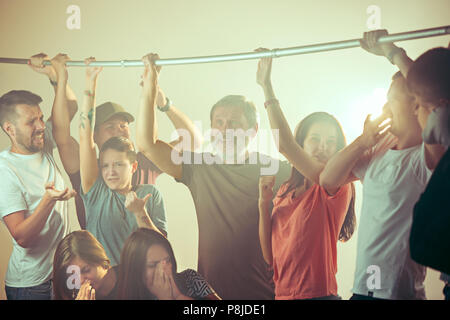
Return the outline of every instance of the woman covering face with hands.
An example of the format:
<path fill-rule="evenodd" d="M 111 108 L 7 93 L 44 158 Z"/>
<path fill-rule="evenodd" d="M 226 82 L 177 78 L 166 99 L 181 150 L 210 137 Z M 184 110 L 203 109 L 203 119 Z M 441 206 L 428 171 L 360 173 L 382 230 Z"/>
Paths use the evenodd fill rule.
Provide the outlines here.
<path fill-rule="evenodd" d="M 131 235 L 127 240 L 122 251 L 119 272 L 118 292 L 117 299 L 122 300 L 182 300 L 205 299 L 215 300 L 220 299 L 202 276 L 193 270 L 189 269 L 177 274 L 177 267 L 175 257 L 171 245 L 167 239 L 159 233 L 151 229 L 140 228 Z"/>

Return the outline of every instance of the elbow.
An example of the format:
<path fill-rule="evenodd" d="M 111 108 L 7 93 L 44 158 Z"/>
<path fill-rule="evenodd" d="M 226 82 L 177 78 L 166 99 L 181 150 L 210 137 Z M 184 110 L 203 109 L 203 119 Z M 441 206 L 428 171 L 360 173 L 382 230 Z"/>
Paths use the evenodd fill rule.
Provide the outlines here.
<path fill-rule="evenodd" d="M 138 137 L 136 140 L 136 144 L 137 148 L 140 152 L 144 152 L 145 150 L 147 152 L 151 151 L 151 146 L 146 139 L 142 139 Z"/>
<path fill-rule="evenodd" d="M 327 175 L 322 172 L 319 176 L 318 182 L 320 186 L 326 189 L 327 189 L 334 186 L 332 182 Z"/>
<path fill-rule="evenodd" d="M 266 263 L 270 266 L 272 266 L 273 260 L 272 256 L 270 254 L 266 253 L 267 254 L 263 254 L 263 257 Z"/>
<path fill-rule="evenodd" d="M 31 246 L 31 242 L 24 238 L 18 238 L 16 239 L 15 239 L 18 245 L 23 248 L 26 249 L 30 248 Z"/>
<path fill-rule="evenodd" d="M 280 136 L 278 140 L 279 141 L 275 141 L 276 144 L 279 152 L 284 156 L 288 159 L 290 154 L 294 149 L 295 151 L 295 145 L 299 146 L 292 135 L 287 135 L 289 136 Z"/>

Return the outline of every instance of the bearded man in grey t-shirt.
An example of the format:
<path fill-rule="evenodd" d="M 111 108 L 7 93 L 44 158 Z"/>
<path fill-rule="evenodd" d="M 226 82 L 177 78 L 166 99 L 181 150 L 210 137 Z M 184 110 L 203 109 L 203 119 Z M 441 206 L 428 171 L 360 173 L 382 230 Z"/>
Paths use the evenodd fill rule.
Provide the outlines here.
<path fill-rule="evenodd" d="M 263 259 L 258 236 L 258 188 L 260 175 L 276 175 L 278 184 L 287 179 L 291 168 L 289 164 L 259 153 L 249 153 L 246 147 L 255 136 L 258 129 L 257 113 L 254 104 L 248 101 L 242 96 L 226 96 L 214 105 L 210 114 L 212 138 L 216 153 L 196 153 L 186 152 L 179 154 L 169 144 L 157 139 L 157 129 L 155 111 L 155 96 L 158 88 L 157 79 L 159 71 L 152 62 L 159 57 L 151 53 L 143 59 L 146 66 L 143 76 L 143 91 L 137 124 L 137 147 L 162 170 L 187 186 L 192 194 L 196 210 L 199 229 L 199 247 L 198 270 L 207 280 L 222 299 L 273 299 L 274 295 L 271 271 Z"/>

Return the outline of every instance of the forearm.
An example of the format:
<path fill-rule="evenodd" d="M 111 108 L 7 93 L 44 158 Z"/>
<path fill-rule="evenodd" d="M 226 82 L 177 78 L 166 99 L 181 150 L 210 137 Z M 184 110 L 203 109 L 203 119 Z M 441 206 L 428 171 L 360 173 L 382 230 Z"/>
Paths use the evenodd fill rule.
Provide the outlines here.
<path fill-rule="evenodd" d="M 259 234 L 260 244 L 262 251 L 263 256 L 265 261 L 270 265 L 272 265 L 273 258 L 272 255 L 272 242 L 271 235 L 272 229 L 270 212 L 271 202 L 260 199 L 258 204 L 259 212 Z"/>
<path fill-rule="evenodd" d="M 265 101 L 268 102 L 273 101 L 272 103 L 268 103 L 266 108 L 271 128 L 273 130 L 278 133 L 278 146 L 279 151 L 283 154 L 290 148 L 288 147 L 294 139 L 288 123 L 281 109 L 279 104 L 275 100 L 276 98 L 271 84 L 269 83 L 265 85 L 264 84 L 263 89 L 265 97 Z"/>
<path fill-rule="evenodd" d="M 144 208 L 144 209 L 137 212 L 133 212 L 134 214 L 139 228 L 144 228 L 151 229 L 158 232 L 162 234 L 162 233 L 156 226 L 150 218 L 147 211 L 145 207 Z"/>
<path fill-rule="evenodd" d="M 156 105 L 156 84 L 155 84 L 149 88 L 144 88 L 142 93 L 137 123 L 137 143 L 139 150 L 143 152 L 145 151 L 150 154 L 154 153 L 157 139 Z"/>
<path fill-rule="evenodd" d="M 361 142 L 361 137 L 358 137 L 354 142 L 342 150 L 338 152 L 332 157 L 328 161 L 325 167 L 320 175 L 320 185 L 328 189 L 338 188 L 348 182 L 349 177 L 353 169 L 358 161 L 365 151 L 366 149 Z"/>
<path fill-rule="evenodd" d="M 405 79 L 407 76 L 408 72 L 410 68 L 413 63 L 413 60 L 409 58 L 405 51 L 401 49 L 393 44 L 386 44 L 382 46 L 382 48 L 384 55 L 387 59 L 392 59 L 392 63 L 397 66 L 400 71 L 404 77 Z"/>
<path fill-rule="evenodd" d="M 67 144 L 70 139 L 70 124 L 68 108 L 68 103 L 66 97 L 66 85 L 67 81 L 60 80 L 55 87 L 55 96 L 54 103 L 52 109 L 52 117 L 53 136 L 57 145 L 59 146 L 62 145 Z"/>
<path fill-rule="evenodd" d="M 96 82 L 87 80 L 86 85 L 86 89 L 80 116 L 80 125 L 79 129 L 80 139 L 80 172 L 83 191 L 86 193 L 96 180 L 98 173 L 98 168 L 96 152 L 93 136 L 95 121 L 95 108 L 94 110 L 95 98 Z"/>
<path fill-rule="evenodd" d="M 66 91 L 66 96 L 68 105 L 69 115 L 70 121 L 72 121 L 74 117 L 78 110 L 78 103 L 77 98 L 75 94 L 69 84 L 67 84 Z"/>
<path fill-rule="evenodd" d="M 40 202 L 32 214 L 21 222 L 17 227 L 15 231 L 14 237 L 18 244 L 22 247 L 26 248 L 31 247 L 42 230 L 43 229 L 48 218 L 53 209 L 56 202 L 49 197 L 44 195 Z"/>
<path fill-rule="evenodd" d="M 406 78 L 409 70 L 414 61 L 407 56 L 406 52 L 402 52 L 397 54 L 393 57 L 393 61 L 396 66 L 397 66 L 404 77 L 405 78 Z"/>
<path fill-rule="evenodd" d="M 278 102 L 275 97 L 271 84 L 266 84 L 263 88 L 267 104 L 266 109 L 271 127 L 274 135 L 278 132 L 278 137 L 274 136 L 279 150 L 296 169 L 309 180 L 315 183 L 319 183 L 319 176 L 324 167 L 322 164 L 315 160 L 308 154 L 304 150 L 295 140 L 288 123 Z"/>
<path fill-rule="evenodd" d="M 169 118 L 177 130 L 182 129 L 186 130 L 189 134 L 190 140 L 190 144 L 187 150 L 194 150 L 201 146 L 203 142 L 202 136 L 198 128 L 194 124 L 188 116 L 178 109 L 173 106 L 172 105 L 166 113 Z"/>

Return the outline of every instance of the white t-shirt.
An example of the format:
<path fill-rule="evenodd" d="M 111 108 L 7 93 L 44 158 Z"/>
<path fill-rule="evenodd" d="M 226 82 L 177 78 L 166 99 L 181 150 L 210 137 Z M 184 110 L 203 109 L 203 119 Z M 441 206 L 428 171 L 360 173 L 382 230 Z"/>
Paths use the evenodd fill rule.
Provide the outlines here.
<path fill-rule="evenodd" d="M 353 174 L 360 179 L 363 184 L 363 197 L 362 208 L 359 225 L 356 268 L 353 289 L 353 293 L 368 296 L 369 292 L 373 292 L 373 297 L 385 299 L 425 299 L 424 281 L 427 269 L 411 260 L 409 246 L 409 238 L 413 214 L 413 208 L 425 188 L 432 173 L 426 166 L 424 144 L 401 150 L 393 150 L 397 140 L 393 135 L 388 135 L 373 148 L 363 156 L 353 170 Z"/>
<path fill-rule="evenodd" d="M 52 156 L 46 152 L 39 152 L 32 155 L 23 155 L 10 152 L 10 148 L 0 152 L 0 215 L 2 219 L 9 214 L 25 210 L 25 218 L 29 217 L 34 211 L 43 197 L 45 190 L 44 185 L 49 182 L 55 182 L 55 189 L 60 190 L 65 189 L 65 184 Z M 57 201 L 42 230 L 31 248 L 23 248 L 13 239 L 13 249 L 9 262 L 5 280 L 7 286 L 19 288 L 36 286 L 51 279 L 54 254 L 57 244 L 69 231 L 69 226 L 67 201 Z"/>

